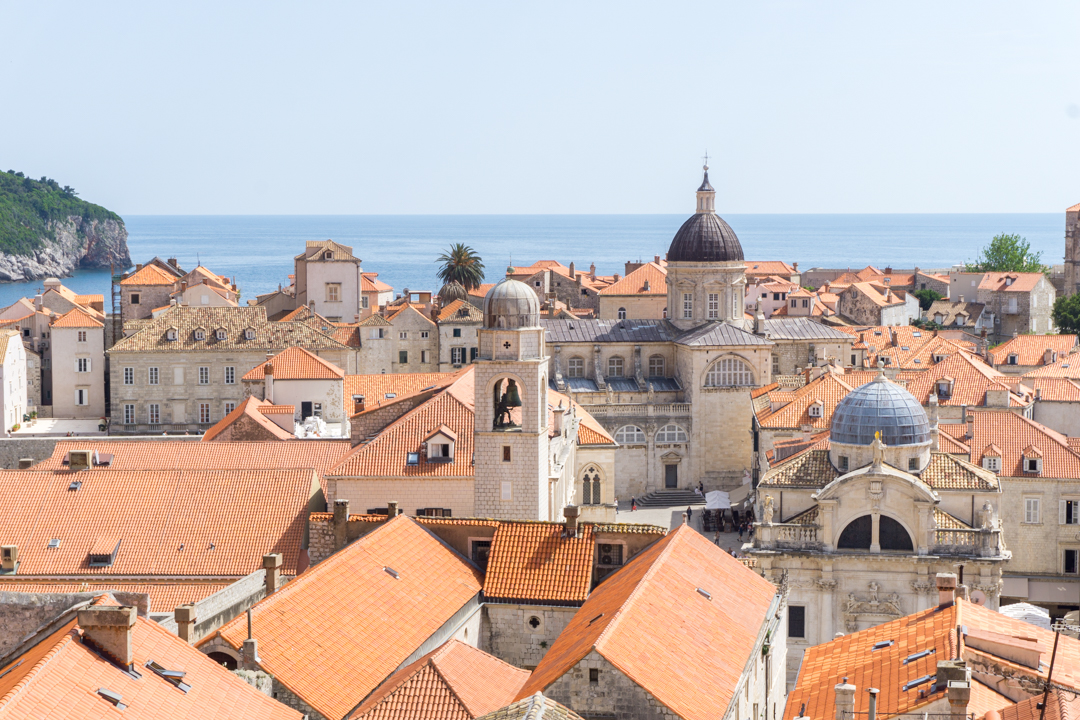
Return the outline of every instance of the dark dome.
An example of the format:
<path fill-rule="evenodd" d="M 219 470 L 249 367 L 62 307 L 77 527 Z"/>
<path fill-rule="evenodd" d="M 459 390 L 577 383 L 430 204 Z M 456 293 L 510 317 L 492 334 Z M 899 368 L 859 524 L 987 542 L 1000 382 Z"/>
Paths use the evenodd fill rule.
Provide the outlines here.
<path fill-rule="evenodd" d="M 830 438 L 832 442 L 856 445 L 871 445 L 876 431 L 881 431 L 883 443 L 887 446 L 917 445 L 930 442 L 930 426 L 926 413 L 920 404 L 907 390 L 879 375 L 875 380 L 852 391 L 838 404 L 833 414 Z"/>
<path fill-rule="evenodd" d="M 667 256 L 668 262 L 723 262 L 744 260 L 743 251 L 735 233 L 725 221 L 714 213 L 702 212 L 690 217 L 679 229 L 670 245 Z"/>

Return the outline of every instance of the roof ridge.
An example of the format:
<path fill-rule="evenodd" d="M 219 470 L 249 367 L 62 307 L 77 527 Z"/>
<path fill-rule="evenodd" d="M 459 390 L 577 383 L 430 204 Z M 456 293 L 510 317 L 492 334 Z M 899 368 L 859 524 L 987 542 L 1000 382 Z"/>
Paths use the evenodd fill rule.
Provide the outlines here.
<path fill-rule="evenodd" d="M 77 619 L 72 622 L 72 626 L 66 630 L 56 643 L 32 668 L 28 669 L 26 673 L 4 696 L 0 697 L 0 709 L 6 707 L 32 683 L 45 667 L 55 659 L 74 641 L 75 629 Z M 12 663 L 16 660 L 13 656 Z"/>
<path fill-rule="evenodd" d="M 436 658 L 440 658 L 443 656 L 438 654 L 438 649 L 429 658 L 425 665 L 429 665 L 442 682 L 444 686 L 448 689 L 452 697 L 460 704 L 467 714 L 475 718 L 479 716 L 479 713 L 474 712 L 463 699 L 446 676 L 437 665 Z M 444 644 L 445 648 L 452 640 Z"/>

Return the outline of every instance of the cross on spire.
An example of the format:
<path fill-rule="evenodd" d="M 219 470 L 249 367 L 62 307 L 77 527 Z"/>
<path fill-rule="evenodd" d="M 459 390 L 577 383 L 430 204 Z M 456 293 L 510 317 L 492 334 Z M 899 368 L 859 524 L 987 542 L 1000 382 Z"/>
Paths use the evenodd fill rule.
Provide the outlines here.
<path fill-rule="evenodd" d="M 704 168 L 707 172 L 708 168 L 708 164 L 709 156 L 706 148 L 706 150 L 704 157 L 703 155 L 704 164 Z"/>

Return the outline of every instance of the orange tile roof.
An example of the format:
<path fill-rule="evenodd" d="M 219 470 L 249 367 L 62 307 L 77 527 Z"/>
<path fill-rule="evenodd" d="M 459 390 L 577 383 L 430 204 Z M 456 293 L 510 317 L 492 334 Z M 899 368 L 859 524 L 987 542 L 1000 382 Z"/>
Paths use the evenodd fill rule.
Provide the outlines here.
<path fill-rule="evenodd" d="M 768 275 L 785 275 L 789 276 L 796 273 L 794 268 L 785 262 L 781 261 L 745 261 L 746 267 L 746 276 Z"/>
<path fill-rule="evenodd" d="M 1058 432 L 1016 413 L 1004 410 L 991 410 L 969 413 L 973 436 L 967 442 L 971 449 L 971 461 L 979 465 L 989 445 L 994 445 L 1001 452 L 1001 469 L 999 475 L 1005 477 L 1032 477 L 1036 475 L 1024 472 L 1022 461 L 1024 449 L 1030 446 L 1039 447 L 1042 455 L 1042 477 L 1072 479 L 1080 479 L 1080 455 L 1069 445 L 1068 438 Z"/>
<path fill-rule="evenodd" d="M 1004 383 L 1007 377 L 978 358 L 965 352 L 957 352 L 915 376 L 907 385 L 907 389 L 922 405 L 928 405 L 930 393 L 937 393 L 939 380 L 951 379 L 953 388 L 948 398 L 938 397 L 939 406 L 986 406 L 986 392 Z M 1030 403 L 1030 398 L 1017 392 L 1024 392 L 1022 387 L 1018 386 L 1010 397 L 1010 405 L 1021 406 Z"/>
<path fill-rule="evenodd" d="M 366 477 L 472 477 L 473 430 L 474 426 L 472 366 L 469 366 L 448 386 L 386 427 L 372 441 L 359 446 L 328 474 L 333 476 Z M 407 454 L 420 451 L 423 438 L 442 424 L 457 432 L 459 438 L 452 461 L 420 459 L 416 465 L 407 464 Z"/>
<path fill-rule="evenodd" d="M 172 613 L 175 608 L 182 604 L 198 602 L 227 587 L 232 583 L 194 582 L 151 583 L 127 579 L 112 579 L 104 582 L 94 579 L 82 582 L 61 581 L 47 582 L 36 582 L 20 580 L 16 575 L 0 577 L 0 592 L 39 593 L 73 593 L 114 591 L 127 593 L 148 594 L 150 601 L 150 612 L 159 613 Z"/>
<path fill-rule="evenodd" d="M 1042 708 L 1043 695 L 1039 694 L 1016 703 L 996 707 L 1001 720 L 1080 720 L 1080 694 L 1060 691 L 1056 688 L 1049 691 L 1049 699 L 1044 714 Z"/>
<path fill-rule="evenodd" d="M 150 286 L 167 285 L 172 286 L 177 280 L 177 278 L 169 274 L 154 264 L 148 264 L 125 279 L 121 280 L 120 284 L 128 286 Z"/>
<path fill-rule="evenodd" d="M 363 700 L 458 611 L 481 593 L 481 572 L 412 519 L 401 515 L 383 524 L 309 570 L 251 608 L 253 635 L 259 641 L 260 665 L 305 702 L 330 720 L 340 720 Z M 247 635 L 247 617 L 240 616 L 200 642 L 200 646 L 217 636 L 238 649 Z"/>
<path fill-rule="evenodd" d="M 970 447 L 960 440 L 944 432 L 939 432 L 939 450 L 950 454 L 959 455 L 970 455 Z"/>
<path fill-rule="evenodd" d="M 927 703 L 920 690 L 929 690 L 929 682 L 906 691 L 902 688 L 909 682 L 936 673 L 937 662 L 957 656 L 956 626 L 964 625 L 969 633 L 972 629 L 1035 639 L 1044 659 L 1041 669 L 1021 668 L 1005 660 L 973 649 L 966 642 L 961 645 L 961 658 L 987 658 L 1003 668 L 1021 670 L 1024 674 L 1045 677 L 1054 640 L 1054 633 L 960 599 L 953 606 L 931 608 L 806 649 L 796 686 L 788 698 L 783 720 L 794 720 L 804 702 L 807 706 L 804 715 L 815 720 L 829 720 L 835 716 L 835 686 L 845 678 L 859 689 L 874 687 L 879 689 L 877 711 L 882 718 L 909 712 Z M 1053 680 L 1069 687 L 1080 687 L 1080 642 L 1062 635 Z M 980 690 L 979 710 L 985 712 L 996 699 Z M 856 712 L 866 712 L 866 694 L 856 693 Z M 903 663 L 910 655 L 933 649 L 933 654 Z M 892 640 L 892 646 L 874 650 L 874 644 Z M 940 700 L 945 694 L 939 692 L 932 698 Z M 996 707 L 1005 707 L 1007 699 Z"/>
<path fill-rule="evenodd" d="M 55 328 L 103 328 L 104 324 L 91 316 L 79 308 L 74 308 L 66 313 L 50 322 L 50 327 Z"/>
<path fill-rule="evenodd" d="M 347 403 L 355 396 L 359 395 L 365 398 L 366 409 L 369 410 L 418 392 L 451 383 L 457 372 L 446 373 L 404 373 L 349 375 L 344 376 L 344 397 Z M 395 395 L 390 399 L 386 395 Z"/>
<path fill-rule="evenodd" d="M 1018 335 L 990 350 L 992 360 L 995 365 L 1002 365 L 1007 363 L 1008 355 L 1017 354 L 1017 365 L 1030 366 L 1041 366 L 1049 363 L 1044 363 L 1044 354 L 1047 349 L 1056 352 L 1059 357 L 1068 353 L 1077 347 L 1077 335 Z"/>
<path fill-rule="evenodd" d="M 75 298 L 77 303 L 81 305 L 89 305 L 93 303 L 104 303 L 104 296 L 101 294 L 88 294 L 84 295 L 76 295 Z"/>
<path fill-rule="evenodd" d="M 295 436 L 266 417 L 263 413 L 259 411 L 261 407 L 271 404 L 254 396 L 248 396 L 235 409 L 208 429 L 201 438 L 201 442 L 212 442 L 229 428 L 243 418 L 249 418 L 261 427 L 271 437 L 283 441 L 295 440 Z"/>
<path fill-rule="evenodd" d="M 983 276 L 978 287 L 979 290 L 1003 291 L 1008 292 L 1031 292 L 1045 276 L 1041 273 L 993 272 L 987 272 Z M 1008 284 L 1010 278 L 1012 282 Z"/>
<path fill-rule="evenodd" d="M 588 597 L 591 583 L 595 542 L 592 525 L 579 523 L 579 531 L 574 538 L 564 537 L 565 526 L 560 523 L 538 523 L 501 523 L 495 532 L 485 578 L 484 593 L 488 601 L 513 603 L 526 601 L 558 605 L 580 605 Z"/>
<path fill-rule="evenodd" d="M 644 264 L 616 282 L 600 290 L 599 294 L 605 296 L 667 295 L 666 268 L 653 261 Z"/>
<path fill-rule="evenodd" d="M 520 700 L 545 689 L 571 670 L 593 650 L 682 719 L 695 720 L 714 718 L 728 708 L 762 625 L 768 620 L 776 588 L 688 526 L 680 526 L 633 558 L 628 564 L 597 587 L 549 649 L 518 696 Z M 711 594 L 711 600 L 696 592 L 699 587 Z"/>
<path fill-rule="evenodd" d="M 1024 378 L 1047 378 L 1051 377 L 1080 379 L 1080 354 L 1072 353 L 1074 354 L 1059 354 L 1058 359 L 1052 364 L 1039 367 L 1024 374 Z"/>
<path fill-rule="evenodd" d="M 243 376 L 241 380 L 250 381 L 257 381 L 264 380 L 266 364 L 273 364 L 273 373 L 275 380 L 339 379 L 344 378 L 344 371 L 332 363 L 300 347 L 290 347 L 278 353 L 271 358 L 255 367 Z"/>
<path fill-rule="evenodd" d="M 205 655 L 147 618 L 138 617 L 130 633 L 134 665 L 143 677 L 135 679 L 84 642 L 82 631 L 75 618 L 50 635 L 41 637 L 35 646 L 0 670 L 0 718 L 7 720 L 67 720 L 157 719 L 165 717 L 180 720 L 217 717 L 258 720 L 300 720 L 301 714 L 261 693 Z M 169 670 L 184 670 L 183 682 L 191 687 L 185 692 L 144 666 L 152 660 Z M 102 688 L 120 695 L 126 708 L 121 711 L 98 694 Z"/>
<path fill-rule="evenodd" d="M 455 300 L 439 311 L 438 318 L 439 322 L 453 323 L 454 322 L 483 322 L 483 314 L 481 310 L 471 303 L 465 300 Z"/>
<path fill-rule="evenodd" d="M 806 425 L 816 428 L 828 429 L 831 424 L 831 419 L 836 407 L 851 391 L 865 383 L 851 384 L 847 382 L 848 376 L 828 371 L 817 379 L 792 392 L 777 391 L 769 394 L 771 402 L 774 395 L 785 395 L 780 401 L 787 401 L 783 406 L 759 419 L 761 426 L 767 428 L 799 428 Z M 816 403 L 821 403 L 821 416 L 811 417 L 808 410 Z"/>
<path fill-rule="evenodd" d="M 1080 382 L 1071 378 L 1047 377 L 1033 377 L 1027 376 L 1022 378 L 1022 384 L 1034 392 L 1038 392 L 1043 401 L 1060 402 L 1080 402 Z"/>
<path fill-rule="evenodd" d="M 348 716 L 352 720 L 470 720 L 510 704 L 529 676 L 529 672 L 512 666 L 472 646 L 457 640 L 452 640 L 390 676 L 365 702 Z"/>
<path fill-rule="evenodd" d="M 312 470 L 184 470 L 132 471 L 91 469 L 80 471 L 0 471 L 0 544 L 19 546 L 19 578 L 28 581 L 56 575 L 97 577 L 117 575 L 242 576 L 260 568 L 263 553 L 282 552 L 284 574 L 296 574 L 315 475 Z M 119 538 L 122 542 L 112 567 L 89 567 L 88 552 L 99 537 Z M 60 539 L 59 548 L 47 548 L 52 538 Z M 81 482 L 79 489 L 68 489 L 73 480 Z M 34 493 L 25 492 L 26 487 L 35 487 Z"/>

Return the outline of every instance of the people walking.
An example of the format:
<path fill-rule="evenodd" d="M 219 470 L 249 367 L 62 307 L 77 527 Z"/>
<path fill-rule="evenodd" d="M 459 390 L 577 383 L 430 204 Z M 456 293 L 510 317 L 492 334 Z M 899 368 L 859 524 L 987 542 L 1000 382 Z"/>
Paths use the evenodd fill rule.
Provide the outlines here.
<path fill-rule="evenodd" d="M 739 539 L 740 542 L 742 542 L 745 529 L 745 523 L 740 523 L 738 527 Z"/>
<path fill-rule="evenodd" d="M 686 511 L 687 524 L 691 525 L 692 527 L 692 518 L 693 514 L 692 509 L 689 505 Z"/>
<path fill-rule="evenodd" d="M 637 497 L 633 496 L 631 497 L 630 506 L 631 512 L 636 511 L 637 505 L 636 498 Z"/>
<path fill-rule="evenodd" d="M 718 547 L 720 543 L 720 534 L 719 529 L 715 531 L 714 540 L 714 542 Z"/>

